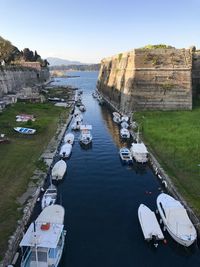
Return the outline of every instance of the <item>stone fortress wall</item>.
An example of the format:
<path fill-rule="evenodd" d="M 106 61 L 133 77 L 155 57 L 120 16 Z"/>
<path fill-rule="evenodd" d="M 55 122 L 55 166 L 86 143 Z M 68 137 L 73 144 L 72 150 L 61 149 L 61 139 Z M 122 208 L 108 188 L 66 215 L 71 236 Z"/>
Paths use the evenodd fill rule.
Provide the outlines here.
<path fill-rule="evenodd" d="M 7 66 L 9 67 L 0 67 L 0 97 L 2 97 L 7 94 L 12 93 L 10 94 L 15 94 L 21 92 L 24 88 L 28 87 L 37 86 L 37 85 L 45 82 L 48 81 L 50 76 L 48 68 L 43 68 L 39 70 L 33 68 L 21 67 Z"/>
<path fill-rule="evenodd" d="M 190 49 L 162 48 L 151 49 L 144 48 L 140 49 L 135 49 L 129 52 L 122 53 L 102 60 L 97 85 L 98 90 L 123 113 L 128 113 L 137 110 L 192 110 L 192 96 L 196 94 L 198 90 L 198 84 L 200 84 L 200 53 L 195 52 Z"/>

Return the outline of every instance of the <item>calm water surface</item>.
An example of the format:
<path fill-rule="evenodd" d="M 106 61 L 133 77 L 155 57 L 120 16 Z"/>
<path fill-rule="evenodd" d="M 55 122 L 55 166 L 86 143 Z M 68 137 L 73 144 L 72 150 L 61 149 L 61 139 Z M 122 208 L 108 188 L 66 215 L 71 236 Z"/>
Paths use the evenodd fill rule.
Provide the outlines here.
<path fill-rule="evenodd" d="M 66 244 L 64 253 L 60 266 L 65 267 L 133 267 L 179 266 L 183 267 L 188 266 L 200 266 L 200 254 L 196 243 L 192 248 L 187 249 L 179 245 L 172 240 L 165 231 L 165 236 L 167 240 L 167 244 L 160 243 L 157 249 L 145 242 L 139 224 L 137 214 L 138 207 L 142 202 L 155 211 L 156 207 L 156 198 L 160 191 L 160 186 L 159 182 L 149 167 L 142 168 L 137 165 L 130 167 L 123 166 L 120 161 L 118 151 L 123 145 L 120 140 L 118 127 L 112 120 L 112 114 L 108 108 L 99 106 L 97 102 L 91 94 L 95 88 L 98 72 L 72 72 L 71 75 L 81 75 L 77 78 L 61 79 L 56 79 L 55 84 L 62 85 L 68 84 L 83 90 L 83 102 L 86 106 L 87 110 L 84 114 L 84 122 L 92 125 L 93 143 L 92 148 L 85 150 L 81 148 L 78 142 L 79 132 L 75 133 L 75 143 L 73 147 L 72 155 L 68 162 L 68 171 L 63 182 L 59 184 L 59 192 L 62 197 L 62 204 L 65 208 L 66 213 L 65 218 L 65 226 L 67 230 Z"/>

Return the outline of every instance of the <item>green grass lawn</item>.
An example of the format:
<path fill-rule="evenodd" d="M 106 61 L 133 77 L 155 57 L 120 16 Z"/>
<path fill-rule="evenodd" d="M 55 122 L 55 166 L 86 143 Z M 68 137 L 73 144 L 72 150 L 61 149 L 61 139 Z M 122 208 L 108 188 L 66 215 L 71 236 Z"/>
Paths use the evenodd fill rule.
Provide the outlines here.
<path fill-rule="evenodd" d="M 10 138 L 11 142 L 10 144 L 0 144 L 0 185 L 1 190 L 0 197 L 0 254 L 1 258 L 7 245 L 7 241 L 9 236 L 16 227 L 16 221 L 21 215 L 17 209 L 19 205 L 15 199 L 20 196 L 26 191 L 29 182 L 34 170 L 41 164 L 38 160 L 40 156 L 55 133 L 58 125 L 62 121 L 66 121 L 69 111 L 66 109 L 58 107 L 48 103 L 38 104 L 18 103 L 13 106 L 8 107 L 4 112 L 0 114 L 0 133 L 5 133 Z M 34 114 L 36 118 L 35 122 L 20 123 L 15 121 L 15 116 L 21 113 Z M 23 135 L 14 131 L 12 127 L 21 126 L 33 128 L 37 130 L 35 135 Z"/>
<path fill-rule="evenodd" d="M 200 215 L 200 107 L 196 107 L 191 111 L 156 111 L 138 112 L 133 116 L 139 123 L 142 134 L 146 144 L 147 144 L 171 178 L 173 182 L 183 196 L 193 208 L 198 215 Z"/>

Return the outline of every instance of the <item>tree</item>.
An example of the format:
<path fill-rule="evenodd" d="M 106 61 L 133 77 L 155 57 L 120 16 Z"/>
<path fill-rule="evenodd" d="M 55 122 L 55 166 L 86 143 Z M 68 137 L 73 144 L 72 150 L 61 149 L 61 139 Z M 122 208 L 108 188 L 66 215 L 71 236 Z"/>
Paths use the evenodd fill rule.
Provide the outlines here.
<path fill-rule="evenodd" d="M 0 61 L 4 61 L 5 63 L 9 62 L 11 54 L 12 54 L 13 50 L 13 46 L 10 41 L 3 39 L 0 35 Z"/>
<path fill-rule="evenodd" d="M 23 57 L 25 61 L 35 61 L 35 57 L 33 51 L 29 50 L 29 48 L 25 48 L 23 51 Z"/>

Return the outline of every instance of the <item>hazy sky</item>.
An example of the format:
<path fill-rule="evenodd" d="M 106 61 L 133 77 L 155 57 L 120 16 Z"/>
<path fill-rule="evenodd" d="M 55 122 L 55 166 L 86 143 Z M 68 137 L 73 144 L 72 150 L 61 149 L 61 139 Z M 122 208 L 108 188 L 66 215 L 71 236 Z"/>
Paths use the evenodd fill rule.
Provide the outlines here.
<path fill-rule="evenodd" d="M 36 51 L 44 58 L 51 56 L 72 60 L 76 60 L 87 63 L 94 63 L 99 62 L 102 58 L 150 44 L 164 43 L 181 48 L 193 45 L 200 48 L 200 0 L 103 0 L 14 0 L 0 0 L 0 35 L 4 38 L 9 40 L 21 50 L 26 47 Z"/>

